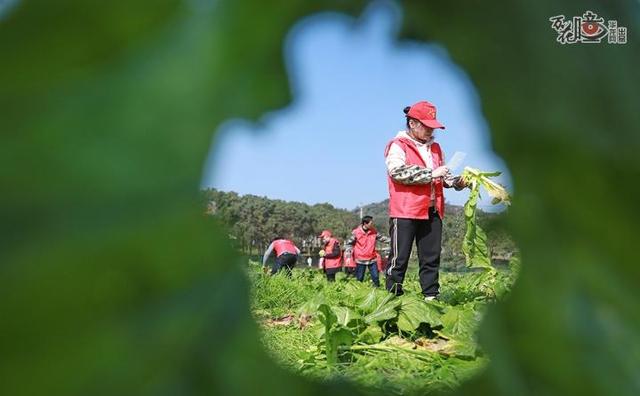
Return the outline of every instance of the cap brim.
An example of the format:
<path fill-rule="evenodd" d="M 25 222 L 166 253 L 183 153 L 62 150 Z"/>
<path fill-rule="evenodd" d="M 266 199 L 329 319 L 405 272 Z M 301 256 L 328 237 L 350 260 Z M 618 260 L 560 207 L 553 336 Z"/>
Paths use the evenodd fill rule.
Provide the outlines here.
<path fill-rule="evenodd" d="M 441 129 L 446 129 L 444 128 L 446 127 L 436 120 L 419 120 L 421 123 L 428 127 L 436 129 L 438 128 Z"/>

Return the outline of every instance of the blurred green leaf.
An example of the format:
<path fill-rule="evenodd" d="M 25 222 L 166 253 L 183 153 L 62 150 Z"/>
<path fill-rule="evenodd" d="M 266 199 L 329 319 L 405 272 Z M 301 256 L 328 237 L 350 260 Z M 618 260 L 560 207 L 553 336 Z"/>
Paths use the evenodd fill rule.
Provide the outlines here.
<path fill-rule="evenodd" d="M 24 0 L 0 24 L 0 219 L 0 315 L 2 319 L 0 393 L 13 396 L 47 394 L 111 395 L 118 394 L 355 394 L 351 384 L 320 384 L 302 379 L 276 366 L 259 347 L 257 330 L 249 314 L 246 282 L 222 231 L 202 217 L 196 192 L 213 129 L 233 116 L 253 119 L 291 101 L 281 52 L 284 35 L 299 18 L 321 10 L 359 11 L 364 2 L 152 1 L 107 2 Z M 481 341 L 492 362 L 484 372 L 455 391 L 460 394 L 638 395 L 640 268 L 637 264 L 637 200 L 633 183 L 640 173 L 637 153 L 640 148 L 640 98 L 638 2 L 620 0 L 608 2 L 402 2 L 404 20 L 398 38 L 440 43 L 468 75 L 478 91 L 477 101 L 492 135 L 492 146 L 508 165 L 516 190 L 508 226 L 522 252 L 522 275 L 509 297 L 490 308 L 481 327 Z M 547 18 L 556 15 L 579 16 L 588 8 L 628 29 L 628 45 L 558 45 Z"/>

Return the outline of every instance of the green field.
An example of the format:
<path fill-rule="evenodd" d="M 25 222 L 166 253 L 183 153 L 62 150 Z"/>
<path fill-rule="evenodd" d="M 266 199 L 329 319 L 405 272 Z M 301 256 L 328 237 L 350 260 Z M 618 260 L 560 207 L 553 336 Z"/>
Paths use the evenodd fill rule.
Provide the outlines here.
<path fill-rule="evenodd" d="M 264 345 L 277 362 L 295 372 L 316 379 L 338 378 L 357 383 L 365 390 L 380 388 L 391 394 L 422 394 L 426 391 L 452 388 L 484 368 L 489 359 L 476 344 L 475 331 L 488 304 L 503 297 L 513 285 L 518 269 L 515 261 L 507 270 L 464 273 L 440 273 L 441 293 L 439 302 L 424 302 L 419 292 L 415 266 L 410 267 L 405 284 L 405 296 L 395 297 L 380 289 L 374 289 L 369 282 L 360 283 L 339 273 L 336 283 L 328 283 L 321 272 L 313 269 L 295 269 L 291 279 L 283 275 L 271 276 L 263 274 L 258 263 L 250 262 L 248 274 L 252 284 L 252 311 L 260 326 Z"/>

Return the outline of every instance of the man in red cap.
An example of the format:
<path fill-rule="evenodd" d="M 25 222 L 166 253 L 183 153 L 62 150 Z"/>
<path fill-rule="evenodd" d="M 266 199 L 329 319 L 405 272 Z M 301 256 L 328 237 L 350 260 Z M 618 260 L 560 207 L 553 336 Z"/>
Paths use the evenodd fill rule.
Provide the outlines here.
<path fill-rule="evenodd" d="M 342 263 L 342 254 L 339 241 L 335 238 L 329 230 L 324 230 L 319 236 L 324 244 L 324 248 L 320 251 L 321 261 L 321 268 L 323 268 L 328 281 L 331 282 L 335 281 L 335 274 L 341 271 Z"/>
<path fill-rule="evenodd" d="M 419 262 L 419 276 L 422 292 L 426 300 L 435 299 L 439 293 L 439 273 L 442 230 L 442 219 L 444 215 L 444 202 L 443 187 L 460 190 L 466 186 L 461 178 L 451 176 L 448 169 L 444 164 L 444 156 L 438 143 L 434 142 L 434 130 L 446 128 L 436 119 L 436 107 L 428 102 L 422 101 L 404 109 L 406 117 L 406 130 L 398 133 L 385 147 L 385 160 L 388 174 L 391 251 L 386 276 L 386 286 L 389 291 L 398 295 L 404 294 L 402 287 L 414 239 L 416 243 Z"/>

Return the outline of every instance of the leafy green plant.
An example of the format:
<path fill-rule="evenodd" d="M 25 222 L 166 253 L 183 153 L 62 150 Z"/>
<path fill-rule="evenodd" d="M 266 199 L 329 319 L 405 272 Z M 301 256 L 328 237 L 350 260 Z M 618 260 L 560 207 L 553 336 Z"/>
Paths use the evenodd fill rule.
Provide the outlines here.
<path fill-rule="evenodd" d="M 490 180 L 490 177 L 500 176 L 501 172 L 484 172 L 466 166 L 461 176 L 465 183 L 469 186 L 471 191 L 468 199 L 464 206 L 464 212 L 466 224 L 466 231 L 462 247 L 467 266 L 473 268 L 482 268 L 493 270 L 491 263 L 491 257 L 487 241 L 487 236 L 484 230 L 478 225 L 476 215 L 478 200 L 480 196 L 480 186 L 483 186 L 492 197 L 492 204 L 501 203 L 510 204 L 510 196 L 504 187 L 497 183 Z"/>
<path fill-rule="evenodd" d="M 15 396 L 41 394 L 238 394 L 277 393 L 281 395 L 358 394 L 358 388 L 305 381 L 273 365 L 261 351 L 245 299 L 246 287 L 232 250 L 223 242 L 227 230 L 211 227 L 195 209 L 193 192 L 201 180 L 202 159 L 211 141 L 211 130 L 229 118 L 259 119 L 262 114 L 291 103 L 281 46 L 291 26 L 302 17 L 318 11 L 346 11 L 356 17 L 363 1 L 289 1 L 277 7 L 265 1 L 161 1 L 106 2 L 33 0 L 21 2 L 2 18 L 0 52 L 7 55 L 0 64 L 0 129 L 3 133 L 2 256 L 2 342 L 1 393 Z M 483 374 L 457 390 L 457 394 L 637 395 L 640 391 L 637 372 L 640 360 L 639 269 L 637 262 L 637 198 L 628 182 L 636 180 L 640 167 L 637 159 L 640 98 L 636 87 L 640 86 L 637 1 L 602 2 L 600 12 L 630 28 L 627 45 L 559 46 L 545 19 L 559 12 L 557 2 L 400 2 L 404 14 L 396 39 L 440 43 L 478 89 L 477 109 L 491 127 L 492 143 L 518 180 L 519 204 L 511 213 L 514 234 L 535 270 L 524 271 L 517 293 L 488 312 L 481 331 L 494 363 Z M 477 368 L 476 360 L 434 359 L 428 366 L 406 354 L 387 353 L 353 362 L 345 375 L 406 394 L 424 394 L 422 387 L 452 386 Z M 573 14 L 583 12 L 586 3 L 574 0 L 562 5 Z M 562 190 L 571 185 L 589 192 L 578 195 Z M 399 380 L 390 386 L 381 371 Z M 256 14 L 261 33 L 256 35 Z"/>
<path fill-rule="evenodd" d="M 319 271 L 295 269 L 292 277 L 264 277 L 256 263 L 249 266 L 248 274 L 254 287 L 253 298 L 265 298 L 269 304 L 253 301 L 254 312 L 259 310 L 260 315 L 254 315 L 261 321 L 267 347 L 284 365 L 312 377 L 327 379 L 343 375 L 367 387 L 389 387 L 389 381 L 394 383 L 391 394 L 407 393 L 409 389 L 419 393 L 425 389 L 449 389 L 484 366 L 487 360 L 477 345 L 475 337 L 476 329 L 487 303 L 497 299 L 496 284 L 504 284 L 507 291 L 514 279 L 507 271 L 495 272 L 494 278 L 488 278 L 489 272 L 471 272 L 463 274 L 442 274 L 441 280 L 443 292 L 441 300 L 426 302 L 420 295 L 415 274 L 408 274 L 406 294 L 398 297 L 366 284 L 347 279 L 329 283 Z M 296 320 L 280 320 L 285 313 L 287 319 L 293 314 Z M 295 297 L 281 291 L 288 288 Z M 273 306 L 274 301 L 280 301 L 279 306 Z M 266 294 L 273 294 L 277 298 L 271 298 Z M 284 294 L 288 299 L 280 299 Z M 290 303 L 298 300 L 298 305 Z"/>
<path fill-rule="evenodd" d="M 415 295 L 404 295 L 400 298 L 401 304 L 397 322 L 397 326 L 399 330 L 411 333 L 417 331 L 421 324 L 427 324 L 432 328 L 444 325 L 441 319 L 442 309 L 434 303 L 427 303 L 423 301 L 423 299 Z"/>

